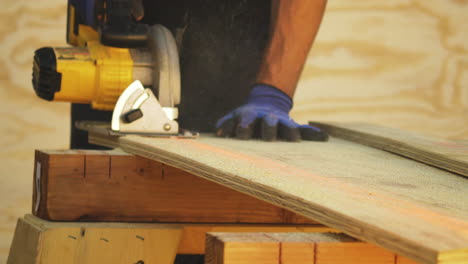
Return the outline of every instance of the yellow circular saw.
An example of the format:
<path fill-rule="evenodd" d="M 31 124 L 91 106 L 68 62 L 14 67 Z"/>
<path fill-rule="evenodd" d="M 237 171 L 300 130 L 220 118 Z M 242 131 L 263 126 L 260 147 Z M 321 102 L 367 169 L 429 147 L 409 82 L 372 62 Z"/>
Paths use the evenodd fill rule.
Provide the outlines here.
<path fill-rule="evenodd" d="M 102 45 L 99 41 L 98 33 L 92 28 L 85 25 L 79 25 L 78 33 L 75 40 L 76 47 L 47 47 L 37 50 L 34 57 L 33 76 L 32 82 L 37 95 L 45 100 L 63 101 L 75 103 L 91 104 L 92 108 L 98 110 L 112 110 L 121 94 L 133 81 L 138 80 L 154 93 L 162 107 L 175 108 L 180 102 L 180 79 L 179 58 L 176 43 L 170 31 L 161 25 L 154 25 L 150 27 L 147 38 L 146 45 L 136 48 L 120 48 Z"/>

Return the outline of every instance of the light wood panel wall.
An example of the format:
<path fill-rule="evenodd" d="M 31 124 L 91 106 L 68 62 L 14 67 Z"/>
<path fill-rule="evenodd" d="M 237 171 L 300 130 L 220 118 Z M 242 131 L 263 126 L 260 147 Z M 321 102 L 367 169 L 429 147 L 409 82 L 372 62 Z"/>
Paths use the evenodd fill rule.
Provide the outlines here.
<path fill-rule="evenodd" d="M 427 134 L 449 138 L 468 139 L 468 0 L 362 0 L 358 1 L 340 0 L 330 0 L 324 20 L 315 45 L 311 52 L 295 97 L 295 107 L 293 115 L 299 120 L 367 121 L 421 132 Z M 36 98 L 32 90 L 31 81 L 32 53 L 39 47 L 65 45 L 66 0 L 29 1 L 25 0 L 2 0 L 0 15 L 0 110 L 0 262 L 5 262 L 16 218 L 29 211 L 31 200 L 34 149 L 68 148 L 69 104 L 49 103 Z"/>
<path fill-rule="evenodd" d="M 38 99 L 34 94 L 31 83 L 32 61 L 33 51 L 39 47 L 49 45 L 65 45 L 66 0 L 43 0 L 39 1 L 17 0 L 2 0 L 0 11 L 0 138 L 0 263 L 6 263 L 6 259 L 11 242 L 16 220 L 20 216 L 30 211 L 32 196 L 32 180 L 34 153 L 35 148 L 65 148 L 69 145 L 67 136 L 69 132 L 68 124 L 69 108 L 68 104 L 51 103 Z"/>
<path fill-rule="evenodd" d="M 298 119 L 304 121 L 311 119 L 343 121 L 356 120 L 375 123 L 412 130 L 441 137 L 454 138 L 468 138 L 468 1 L 464 0 L 363 0 L 357 1 L 331 0 L 315 44 L 311 52 L 295 97 L 295 107 L 294 116 Z"/>

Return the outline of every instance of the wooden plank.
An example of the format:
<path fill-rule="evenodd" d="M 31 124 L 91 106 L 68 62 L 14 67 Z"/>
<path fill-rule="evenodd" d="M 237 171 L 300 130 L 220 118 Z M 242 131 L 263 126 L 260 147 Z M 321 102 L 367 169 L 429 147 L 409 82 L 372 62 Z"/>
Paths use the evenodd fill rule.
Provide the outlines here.
<path fill-rule="evenodd" d="M 418 264 L 418 263 L 412 260 L 402 256 L 397 256 L 396 260 L 396 264 Z"/>
<path fill-rule="evenodd" d="M 301 242 L 294 242 L 296 241 L 290 242 L 282 241 L 280 245 L 281 250 L 281 254 L 280 258 L 281 260 L 280 264 L 309 264 L 314 262 L 315 256 L 314 247 L 311 243 Z"/>
<path fill-rule="evenodd" d="M 234 233 L 257 232 L 282 233 L 299 233 L 297 232 L 305 233 L 340 232 L 338 231 L 324 226 L 316 225 L 310 225 L 306 226 L 302 225 L 276 225 L 254 224 L 240 224 L 236 225 L 228 224 L 184 224 L 184 228 L 181 239 L 178 251 L 179 254 L 205 254 L 205 235 L 209 232 L 227 232 Z"/>
<path fill-rule="evenodd" d="M 35 263 L 39 253 L 37 249 L 41 233 L 41 230 L 34 225 L 31 225 L 23 219 L 21 217 L 17 222 L 14 236 L 11 245 L 7 264 L 14 264 L 19 263 L 30 264 Z"/>
<path fill-rule="evenodd" d="M 121 243 L 134 237 L 129 235 L 133 232 L 138 232 L 140 237 L 144 237 L 142 230 L 162 229 L 175 230 L 183 230 L 176 234 L 179 239 L 176 249 L 178 254 L 205 254 L 205 234 L 208 232 L 229 232 L 233 233 L 254 232 L 269 232 L 282 233 L 299 232 L 304 233 L 339 232 L 321 225 L 289 225 L 281 224 L 277 225 L 265 224 L 216 224 L 210 223 L 188 224 L 160 223 L 156 224 L 150 223 L 145 224 L 141 223 L 136 223 L 130 224 L 126 223 L 90 222 L 61 222 L 44 220 L 32 215 L 27 215 L 18 220 L 15 235 L 11 246 L 10 255 L 11 263 L 35 263 L 41 256 L 44 252 L 61 251 L 66 250 L 66 254 L 59 255 L 66 264 L 70 256 L 84 254 L 79 252 L 81 245 L 73 237 L 79 237 L 83 232 L 89 235 L 94 233 L 94 237 L 98 234 L 102 235 L 98 240 L 103 237 L 107 240 L 112 239 L 114 249 L 117 245 L 117 241 Z M 89 248 L 93 253 L 100 249 L 100 245 L 88 244 Z M 125 229 L 123 233 L 119 233 L 121 229 Z M 128 244 L 134 243 L 130 239 Z M 43 241 L 56 241 L 48 243 Z M 66 236 L 62 235 L 67 232 Z"/>
<path fill-rule="evenodd" d="M 38 218 L 27 216 L 18 220 L 18 224 L 8 260 L 8 264 L 79 264 L 86 263 L 91 264 L 114 263 L 118 264 L 139 263 L 151 263 L 172 264 L 175 258 L 182 230 L 182 226 L 157 224 L 99 223 L 59 223 L 44 221 Z"/>
<path fill-rule="evenodd" d="M 267 233 L 266 235 L 274 239 L 279 242 L 281 253 L 280 258 L 281 262 L 278 264 L 307 264 L 316 263 L 318 259 L 317 256 L 317 246 L 319 242 L 333 242 L 337 243 L 350 242 L 354 242 L 358 241 L 341 233 L 313 233 L 315 234 L 307 233 L 292 233 Z"/>
<path fill-rule="evenodd" d="M 389 251 L 371 244 L 365 243 L 347 243 L 326 242 L 322 243 L 317 243 L 316 248 L 316 264 L 345 264 L 343 263 L 352 264 L 394 264 L 395 262 L 396 255 Z"/>
<path fill-rule="evenodd" d="M 206 135 L 196 140 L 189 140 L 170 138 L 148 138 L 139 136 L 111 137 L 95 128 L 90 134 L 90 140 L 94 143 L 109 146 L 119 146 L 125 151 L 163 162 L 190 172 L 199 176 L 291 210 L 360 239 L 373 243 L 423 263 L 463 263 L 468 257 L 468 182 L 465 178 L 383 151 L 346 141 L 333 138 L 328 143 L 302 142 L 298 144 L 281 142 L 273 143 L 216 138 Z"/>
<path fill-rule="evenodd" d="M 268 236 L 259 235 L 255 232 L 252 236 L 248 233 L 215 233 L 213 234 L 207 233 L 206 245 L 207 251 L 205 257 L 205 264 L 249 264 L 253 263 L 260 264 L 280 264 L 280 247 L 278 241 Z"/>
<path fill-rule="evenodd" d="M 235 223 L 316 223 L 284 209 L 190 174 L 181 170 L 158 162 L 117 151 L 92 151 L 74 150 L 56 151 L 36 151 L 36 171 L 33 200 L 33 213 L 44 219 L 60 221 L 83 221 L 190 222 Z"/>
<path fill-rule="evenodd" d="M 382 248 L 366 243 L 360 242 L 350 237 L 343 234 L 323 233 L 260 233 L 208 233 L 206 241 L 207 250 L 205 260 L 207 264 L 256 263 L 281 264 L 394 264 L 396 258 L 395 254 Z"/>
<path fill-rule="evenodd" d="M 311 122 L 312 125 L 319 127 L 327 131 L 330 135 L 398 154 L 418 161 L 457 173 L 468 178 L 468 142 L 432 138 L 427 136 L 423 136 L 393 128 L 384 127 L 371 124 L 357 123 L 325 123 Z"/>

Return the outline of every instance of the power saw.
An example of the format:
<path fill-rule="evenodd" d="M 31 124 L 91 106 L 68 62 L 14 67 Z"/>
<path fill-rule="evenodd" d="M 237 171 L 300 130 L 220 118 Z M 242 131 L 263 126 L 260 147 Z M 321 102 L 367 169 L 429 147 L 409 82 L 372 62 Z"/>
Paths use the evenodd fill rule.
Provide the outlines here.
<path fill-rule="evenodd" d="M 171 32 L 162 25 L 146 25 L 135 22 L 134 17 L 135 13 L 142 12 L 141 1 L 135 0 L 101 0 L 89 1 L 68 0 L 67 42 L 74 46 L 64 47 L 45 47 L 35 51 L 33 70 L 33 86 L 37 96 L 50 101 L 62 101 L 89 104 L 96 110 L 114 110 L 111 129 L 117 133 L 132 133 L 174 135 L 180 131 L 175 120 L 178 115 L 177 106 L 180 102 L 180 75 L 178 51 L 176 43 Z"/>

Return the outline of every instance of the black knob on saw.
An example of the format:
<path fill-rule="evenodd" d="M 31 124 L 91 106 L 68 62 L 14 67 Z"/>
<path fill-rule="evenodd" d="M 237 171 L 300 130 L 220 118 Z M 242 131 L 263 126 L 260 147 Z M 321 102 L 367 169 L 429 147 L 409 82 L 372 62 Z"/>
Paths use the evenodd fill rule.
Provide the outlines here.
<path fill-rule="evenodd" d="M 129 111 L 124 114 L 123 114 L 122 118 L 125 123 L 131 123 L 143 117 L 143 112 L 139 109 L 134 109 Z"/>
<path fill-rule="evenodd" d="M 61 81 L 61 73 L 57 72 L 57 59 L 53 48 L 48 47 L 44 47 L 35 51 L 33 66 L 32 81 L 33 87 L 37 95 L 41 98 L 47 100 L 52 101 L 56 92 L 60 91 Z"/>

